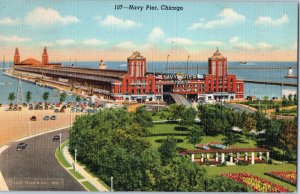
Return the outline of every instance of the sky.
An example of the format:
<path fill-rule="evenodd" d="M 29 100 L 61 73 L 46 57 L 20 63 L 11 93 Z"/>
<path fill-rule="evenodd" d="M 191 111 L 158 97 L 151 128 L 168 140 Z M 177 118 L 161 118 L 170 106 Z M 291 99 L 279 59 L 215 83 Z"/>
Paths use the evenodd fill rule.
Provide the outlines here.
<path fill-rule="evenodd" d="M 189 55 L 192 61 L 206 61 L 208 57 L 212 56 L 216 48 L 231 61 L 297 61 L 297 2 L 242 2 L 232 1 L 225 2 L 191 1 L 117 1 L 75 0 L 28 0 L 24 1 L 18 0 L 0 0 L 1 4 L 0 19 L 0 55 L 5 56 L 5 60 L 9 61 L 13 60 L 14 50 L 18 47 L 22 60 L 31 57 L 41 60 L 42 51 L 45 46 L 48 48 L 49 60 L 54 62 L 61 61 L 97 61 L 101 59 L 105 61 L 126 61 L 127 57 L 137 50 L 150 61 L 166 61 L 169 54 L 169 61 L 186 61 Z M 116 4 L 124 7 L 132 6 L 143 6 L 143 10 L 115 9 Z M 161 6 L 168 7 L 182 7 L 182 10 L 163 10 Z M 156 6 L 158 10 L 146 10 L 147 5 Z"/>

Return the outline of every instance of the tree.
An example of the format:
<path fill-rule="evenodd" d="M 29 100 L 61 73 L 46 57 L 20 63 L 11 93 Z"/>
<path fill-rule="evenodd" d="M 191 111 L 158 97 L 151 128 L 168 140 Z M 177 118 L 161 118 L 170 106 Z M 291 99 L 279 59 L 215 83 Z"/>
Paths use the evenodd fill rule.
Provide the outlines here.
<path fill-rule="evenodd" d="M 184 126 L 190 126 L 194 124 L 195 122 L 195 117 L 196 119 L 197 112 L 194 108 L 190 107 L 191 108 L 188 108 L 184 110 L 182 116 L 181 114 L 181 119 L 180 124 Z"/>
<path fill-rule="evenodd" d="M 280 121 L 276 120 L 271 120 L 270 126 L 266 128 L 266 132 L 258 135 L 257 138 L 257 144 L 262 147 L 277 146 L 278 146 L 279 136 L 281 132 L 280 126 L 281 128 Z"/>
<path fill-rule="evenodd" d="M 293 98 L 294 101 L 294 105 L 297 105 L 297 94 L 294 94 L 294 100 Z"/>
<path fill-rule="evenodd" d="M 241 137 L 239 133 L 238 135 L 238 133 L 231 130 L 227 130 L 225 137 L 221 140 L 223 140 L 225 145 L 232 145 L 236 143 L 239 143 L 241 141 Z"/>
<path fill-rule="evenodd" d="M 165 165 L 171 162 L 173 159 L 177 155 L 176 148 L 176 139 L 173 138 L 173 137 L 169 137 L 163 141 L 161 145 L 158 149 L 158 151 L 160 154 L 162 163 Z"/>
<path fill-rule="evenodd" d="M 47 101 L 49 98 L 49 92 L 44 92 L 42 96 L 43 100 L 44 100 L 46 106 Z"/>
<path fill-rule="evenodd" d="M 268 96 L 264 96 L 263 99 L 263 103 L 266 104 L 268 103 L 269 97 Z"/>
<path fill-rule="evenodd" d="M 201 142 L 202 138 L 202 136 L 206 135 L 205 134 L 203 130 L 203 129 L 196 125 L 194 125 L 192 129 L 190 131 L 187 137 L 189 143 L 190 143 L 194 145 L 194 149 L 196 145 L 196 144 Z"/>
<path fill-rule="evenodd" d="M 282 124 L 281 125 L 281 129 L 280 142 L 286 152 L 292 154 L 290 153 L 296 154 L 297 148 L 297 127 L 295 122 L 290 120 L 283 120 Z"/>
<path fill-rule="evenodd" d="M 253 115 L 254 118 L 256 122 L 256 130 L 259 131 L 265 130 L 270 124 L 270 119 L 268 119 L 264 113 L 260 111 L 256 111 Z"/>
<path fill-rule="evenodd" d="M 285 95 L 283 95 L 282 100 L 282 106 L 287 106 L 288 104 L 288 103 L 287 99 Z"/>
<path fill-rule="evenodd" d="M 201 124 L 204 130 L 206 135 L 216 135 L 224 132 L 224 130 L 230 128 L 230 126 L 227 119 L 227 111 L 224 107 L 220 106 L 221 107 L 211 106 L 205 106 L 199 113 L 199 117 L 201 121 Z"/>
<path fill-rule="evenodd" d="M 9 93 L 8 99 L 11 103 L 9 104 L 13 104 L 12 103 L 15 99 L 16 98 L 14 93 L 12 92 L 13 93 Z"/>
<path fill-rule="evenodd" d="M 66 93 L 61 93 L 60 96 L 60 102 L 65 102 L 67 95 Z"/>
<path fill-rule="evenodd" d="M 256 121 L 251 117 L 246 117 L 246 118 L 243 129 L 244 129 L 245 132 L 250 132 L 252 130 L 256 130 Z"/>
<path fill-rule="evenodd" d="M 157 177 L 157 191 L 167 191 L 188 192 L 186 191 L 193 192 L 201 192 L 205 191 L 204 188 L 204 178 L 206 171 L 200 166 L 194 163 L 193 163 L 188 159 L 184 157 L 180 158 L 177 158 L 167 165 L 161 167 Z"/>
<path fill-rule="evenodd" d="M 77 101 L 75 102 L 80 102 L 81 101 L 81 97 L 80 96 L 76 96 L 75 100 Z"/>
<path fill-rule="evenodd" d="M 292 105 L 293 103 L 293 96 L 294 95 L 290 94 L 288 96 L 288 105 Z"/>
<path fill-rule="evenodd" d="M 32 93 L 29 91 L 27 91 L 26 96 L 26 102 L 29 103 L 30 103 L 30 102 L 32 98 Z"/>
<path fill-rule="evenodd" d="M 174 120 L 181 119 L 183 114 L 185 110 L 185 106 L 183 105 L 181 105 L 173 104 L 169 106 L 169 110 L 171 119 Z"/>
<path fill-rule="evenodd" d="M 140 107 L 138 107 L 133 115 L 134 116 L 134 120 L 138 123 L 139 123 L 141 127 L 145 127 L 143 128 L 149 127 L 153 125 L 152 121 L 152 117 L 150 112 L 147 112 L 144 106 Z"/>
<path fill-rule="evenodd" d="M 208 177 L 206 178 L 204 183 L 206 192 L 248 192 L 247 187 L 234 181 L 227 178 L 221 176 L 215 175 L 216 176 Z"/>

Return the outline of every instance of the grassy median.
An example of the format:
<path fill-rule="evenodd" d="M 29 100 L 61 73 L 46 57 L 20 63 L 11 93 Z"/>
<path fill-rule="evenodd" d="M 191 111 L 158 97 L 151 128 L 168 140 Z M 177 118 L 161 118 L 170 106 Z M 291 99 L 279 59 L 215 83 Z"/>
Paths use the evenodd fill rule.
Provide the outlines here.
<path fill-rule="evenodd" d="M 68 144 L 68 140 L 61 144 L 61 151 L 58 146 L 55 152 L 55 156 L 57 160 L 65 169 L 66 170 L 81 184 L 84 186 L 87 191 L 98 191 L 90 182 L 86 181 L 80 181 L 84 179 L 84 178 L 81 174 L 73 169 L 71 163 L 70 165 L 64 157 L 62 153 L 63 148 Z"/>

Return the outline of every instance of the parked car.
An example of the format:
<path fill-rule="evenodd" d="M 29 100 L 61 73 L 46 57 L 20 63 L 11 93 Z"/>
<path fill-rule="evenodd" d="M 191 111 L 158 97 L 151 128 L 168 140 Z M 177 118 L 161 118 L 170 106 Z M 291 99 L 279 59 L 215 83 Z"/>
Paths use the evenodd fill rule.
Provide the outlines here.
<path fill-rule="evenodd" d="M 17 146 L 17 151 L 21 151 L 25 149 L 27 146 L 27 144 L 25 143 L 19 143 Z"/>
<path fill-rule="evenodd" d="M 33 107 L 29 107 L 29 110 L 33 110 Z"/>
<path fill-rule="evenodd" d="M 60 141 L 60 136 L 59 135 L 55 135 L 52 140 L 54 142 Z"/>
<path fill-rule="evenodd" d="M 13 111 L 17 111 L 17 107 L 13 107 Z"/>
<path fill-rule="evenodd" d="M 50 120 L 56 120 L 56 115 L 55 117 L 54 115 L 50 117 Z"/>
<path fill-rule="evenodd" d="M 60 111 L 60 113 L 64 113 L 65 111 L 65 109 L 61 108 Z"/>
<path fill-rule="evenodd" d="M 32 116 L 30 119 L 30 121 L 36 121 L 37 120 L 36 116 Z"/>
<path fill-rule="evenodd" d="M 60 112 L 59 109 L 55 109 L 54 112 L 55 113 L 59 113 Z"/>
<path fill-rule="evenodd" d="M 22 107 L 18 107 L 18 111 L 21 111 L 22 109 Z"/>
<path fill-rule="evenodd" d="M 43 116 L 45 117 L 42 119 L 46 121 L 50 119 L 50 117 L 48 116 Z"/>

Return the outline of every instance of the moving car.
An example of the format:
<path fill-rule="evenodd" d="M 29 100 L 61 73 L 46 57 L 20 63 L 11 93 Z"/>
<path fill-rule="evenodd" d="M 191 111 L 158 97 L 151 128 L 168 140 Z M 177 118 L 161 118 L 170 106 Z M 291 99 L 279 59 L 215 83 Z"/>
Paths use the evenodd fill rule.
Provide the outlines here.
<path fill-rule="evenodd" d="M 60 141 L 60 136 L 58 135 L 56 135 L 54 136 L 52 141 L 55 142 Z"/>
<path fill-rule="evenodd" d="M 32 116 L 30 119 L 30 121 L 36 121 L 37 120 L 36 116 Z"/>
<path fill-rule="evenodd" d="M 25 143 L 19 143 L 17 146 L 17 151 L 21 151 L 25 149 L 27 146 L 27 144 Z"/>
<path fill-rule="evenodd" d="M 50 119 L 50 117 L 48 116 L 43 116 L 45 117 L 42 119 L 46 121 Z"/>

